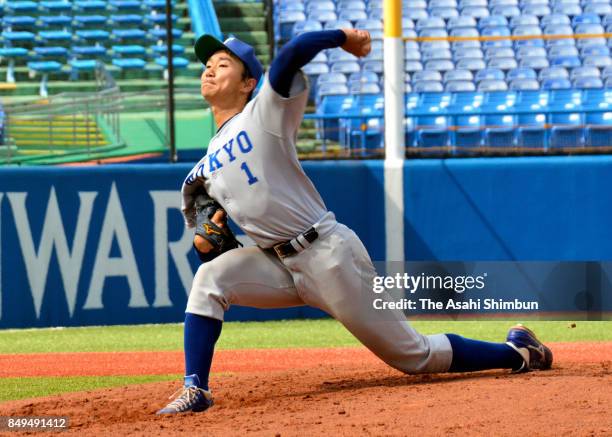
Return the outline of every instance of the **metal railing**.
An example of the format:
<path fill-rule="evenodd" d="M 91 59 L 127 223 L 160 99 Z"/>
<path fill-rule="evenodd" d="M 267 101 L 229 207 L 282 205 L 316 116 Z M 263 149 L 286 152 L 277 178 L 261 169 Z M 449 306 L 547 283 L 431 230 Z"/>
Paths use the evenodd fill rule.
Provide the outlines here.
<path fill-rule="evenodd" d="M 164 114 L 164 129 L 158 129 L 156 133 L 165 147 L 169 147 L 168 128 L 168 91 L 163 89 L 141 92 L 122 93 L 112 77 L 101 63 L 96 72 L 97 92 L 71 92 L 54 95 L 42 100 L 38 98 L 23 102 L 8 103 L 4 106 L 5 116 L 5 144 L 0 146 L 0 163 L 11 164 L 44 162 L 50 158 L 64 157 L 69 160 L 77 155 L 85 162 L 90 157 L 97 157 L 127 146 L 121 135 L 121 114 L 158 111 Z M 192 89 L 175 89 L 175 110 L 203 109 L 202 98 Z M 25 145 L 20 145 L 16 137 L 20 138 Z"/>

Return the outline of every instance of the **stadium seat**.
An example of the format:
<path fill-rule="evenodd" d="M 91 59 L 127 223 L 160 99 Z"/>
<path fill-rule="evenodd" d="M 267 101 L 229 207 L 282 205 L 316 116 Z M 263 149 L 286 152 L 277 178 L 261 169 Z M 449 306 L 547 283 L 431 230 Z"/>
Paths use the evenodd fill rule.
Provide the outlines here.
<path fill-rule="evenodd" d="M 520 67 L 508 71 L 506 74 L 506 79 L 510 81 L 517 79 L 533 79 L 533 80 L 537 79 L 537 73 L 531 68 Z"/>
<path fill-rule="evenodd" d="M 514 57 L 509 57 L 507 58 L 493 58 L 488 61 L 487 68 L 494 68 L 499 69 L 505 71 L 519 67 Z"/>
<path fill-rule="evenodd" d="M 548 68 L 550 64 L 546 57 L 526 57 L 521 59 L 519 63 L 519 67 L 524 68 L 528 68 L 536 70 L 540 70 L 544 68 Z"/>
<path fill-rule="evenodd" d="M 107 2 L 102 0 L 78 0 L 74 2 L 74 4 L 77 11 L 92 13 L 101 12 L 106 12 Z"/>
<path fill-rule="evenodd" d="M 6 83 L 14 83 L 15 81 L 14 71 L 15 67 L 15 59 L 26 59 L 28 55 L 28 50 L 24 48 L 16 47 L 5 47 L 0 49 L 0 58 L 7 58 L 9 61 L 6 74 Z"/>
<path fill-rule="evenodd" d="M 164 80 L 168 80 L 168 66 L 169 64 L 167 56 L 162 56 L 155 59 L 155 64 L 161 66 L 163 69 L 163 76 Z M 177 69 L 181 69 L 186 68 L 189 64 L 189 60 L 183 57 L 176 56 L 172 58 L 172 64 L 173 68 Z"/>
<path fill-rule="evenodd" d="M 136 14 L 123 14 L 119 15 L 110 15 L 110 23 L 116 26 L 141 26 L 143 23 L 143 19 L 142 15 Z M 165 22 L 165 16 L 163 16 L 164 20 Z"/>
<path fill-rule="evenodd" d="M 538 80 L 534 79 L 522 78 L 518 78 L 510 81 L 509 89 L 517 91 L 534 90 L 538 90 L 540 87 Z"/>
<path fill-rule="evenodd" d="M 588 111 L 585 114 L 585 145 L 591 147 L 610 146 L 612 134 L 612 112 L 604 110 L 612 108 L 612 90 L 608 89 L 587 89 L 583 91 L 583 108 Z M 597 112 L 591 112 L 588 110 L 594 110 Z"/>
<path fill-rule="evenodd" d="M 469 70 L 465 70 L 458 69 L 445 72 L 444 77 L 444 82 L 455 81 L 473 81 L 473 73 Z"/>
<path fill-rule="evenodd" d="M 456 49 L 454 52 L 454 61 L 458 61 L 462 59 L 483 59 L 484 57 L 482 50 L 479 48 L 467 48 L 463 49 Z"/>
<path fill-rule="evenodd" d="M 72 17 L 64 15 L 56 15 L 54 16 L 40 16 L 39 18 L 42 24 L 47 28 L 60 27 L 66 29 L 70 28 L 72 24 Z"/>
<path fill-rule="evenodd" d="M 601 74 L 600 75 L 600 71 L 597 67 L 591 66 L 584 66 L 582 67 L 578 67 L 571 70 L 570 77 L 573 81 L 579 78 L 584 78 L 591 77 L 600 78 Z"/>
<path fill-rule="evenodd" d="M 484 132 L 484 143 L 490 147 L 510 147 L 514 145 L 516 133 L 516 117 L 513 112 L 515 108 L 516 95 L 511 92 L 491 92 L 484 95 L 484 100 L 480 109 L 483 114 Z"/>
<path fill-rule="evenodd" d="M 480 70 L 476 73 L 475 78 L 475 82 L 478 83 L 483 80 L 504 80 L 505 75 L 502 70 L 494 68 L 488 68 Z"/>
<path fill-rule="evenodd" d="M 433 81 L 442 82 L 442 75 L 439 71 L 429 70 L 424 70 L 422 71 L 416 71 L 412 76 L 413 85 L 417 82 L 424 81 Z"/>
<path fill-rule="evenodd" d="M 48 97 L 48 91 L 47 86 L 48 78 L 49 74 L 59 72 L 61 71 L 61 63 L 54 61 L 39 61 L 35 62 L 28 62 L 27 65 L 28 69 L 33 73 L 42 73 L 42 78 L 40 84 L 39 91 L 39 95 L 43 98 Z"/>
<path fill-rule="evenodd" d="M 520 111 L 517 116 L 517 131 L 516 144 L 520 147 L 544 149 L 546 145 L 545 139 L 546 137 L 546 114 L 548 103 L 548 93 L 543 93 L 539 91 L 535 91 L 527 90 L 518 92 L 516 106 Z"/>
<path fill-rule="evenodd" d="M 447 24 L 447 28 L 449 31 L 454 29 L 469 28 L 476 28 L 477 24 L 475 19 L 473 17 L 465 16 L 458 16 L 449 18 Z"/>
<path fill-rule="evenodd" d="M 30 16 L 22 15 L 17 16 L 6 16 L 2 18 L 2 24 L 4 25 L 4 29 L 8 31 L 27 30 L 31 30 L 36 24 L 36 18 Z"/>
<path fill-rule="evenodd" d="M 88 30 L 78 30 L 74 33 L 80 41 L 87 42 L 93 41 L 94 42 L 107 41 L 110 37 L 110 33 L 104 30 L 94 29 Z"/>
<path fill-rule="evenodd" d="M 449 92 L 473 92 L 477 90 L 473 81 L 459 80 L 451 80 L 449 81 L 445 81 L 444 86 L 444 91 Z"/>
<path fill-rule="evenodd" d="M 313 21 L 318 21 L 323 24 L 327 22 L 334 22 L 338 20 L 338 17 L 334 11 L 326 10 L 319 10 L 315 9 L 308 13 L 308 20 Z"/>
<path fill-rule="evenodd" d="M 283 10 L 285 11 L 280 11 L 278 20 L 279 24 L 279 28 L 280 38 L 284 40 L 288 40 L 292 37 L 294 30 L 294 25 L 297 23 L 301 23 L 306 21 L 306 17 L 304 12 L 295 10 Z M 299 27 L 303 25 L 297 26 Z"/>
<path fill-rule="evenodd" d="M 107 17 L 102 15 L 74 15 L 74 20 L 76 27 L 85 28 L 91 26 L 100 27 L 105 26 L 107 21 Z"/>
<path fill-rule="evenodd" d="M 74 59 L 69 62 L 71 69 L 70 76 L 71 80 L 78 80 L 80 72 L 88 72 L 95 71 L 98 65 L 98 61 L 89 59 L 87 60 L 78 59 Z"/>
<path fill-rule="evenodd" d="M 326 73 L 319 75 L 317 79 L 316 86 L 318 87 L 325 83 L 330 83 L 345 84 L 347 83 L 347 79 L 345 75 L 341 73 L 333 73 L 329 72 L 331 73 Z M 359 82 L 360 78 L 354 80 L 351 82 Z M 361 77 L 361 73 L 356 73 L 359 74 Z M 365 79 L 364 82 L 368 82 Z"/>
<path fill-rule="evenodd" d="M 143 56 L 146 54 L 146 48 L 140 45 L 116 45 L 111 48 L 115 56 L 122 57 L 126 57 Z"/>
<path fill-rule="evenodd" d="M 609 56 L 603 56 L 596 55 L 592 56 L 585 56 L 583 62 L 585 66 L 591 66 L 600 68 L 604 68 L 608 66 L 612 65 L 612 58 Z"/>
<path fill-rule="evenodd" d="M 478 71 L 486 68 L 485 61 L 481 59 L 469 58 L 464 58 L 466 59 L 461 59 L 457 61 L 455 66 L 457 70 L 464 69 L 469 70 L 473 72 L 477 72 Z"/>
<path fill-rule="evenodd" d="M 486 92 L 497 91 L 504 91 L 508 90 L 507 84 L 504 80 L 486 79 L 477 83 L 477 87 L 478 91 Z"/>

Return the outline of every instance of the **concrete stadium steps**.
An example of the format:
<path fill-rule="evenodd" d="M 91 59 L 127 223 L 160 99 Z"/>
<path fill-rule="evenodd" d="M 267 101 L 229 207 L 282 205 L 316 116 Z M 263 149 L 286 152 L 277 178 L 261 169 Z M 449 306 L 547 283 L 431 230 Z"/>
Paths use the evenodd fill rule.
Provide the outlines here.
<path fill-rule="evenodd" d="M 265 2 L 228 1 L 224 0 L 222 1 L 214 1 L 214 5 L 222 32 L 226 36 L 232 35 L 241 40 L 253 46 L 259 59 L 265 67 L 270 63 L 270 43 L 267 25 L 267 14 Z"/>

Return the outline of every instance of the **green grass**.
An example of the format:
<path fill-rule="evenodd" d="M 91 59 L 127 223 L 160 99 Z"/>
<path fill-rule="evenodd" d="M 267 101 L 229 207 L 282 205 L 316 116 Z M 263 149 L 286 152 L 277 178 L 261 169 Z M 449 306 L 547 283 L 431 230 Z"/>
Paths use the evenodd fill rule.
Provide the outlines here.
<path fill-rule="evenodd" d="M 171 380 L 180 380 L 181 375 L 146 375 L 144 376 L 107 376 L 47 377 L 5 378 L 0 379 L 0 402 L 14 400 L 46 396 L 62 393 L 121 386 Z"/>
<path fill-rule="evenodd" d="M 109 351 L 141 351 L 182 350 L 183 324 L 151 325 L 15 330 L 0 331 L 0 353 L 24 353 Z M 226 322 L 217 349 L 287 348 L 306 347 L 331 347 L 354 346 L 359 344 L 343 326 L 331 319 L 307 320 L 264 322 Z M 593 341 L 612 341 L 612 322 L 598 322 L 576 321 L 576 328 L 569 328 L 569 322 L 557 321 L 528 321 L 526 325 L 534 330 L 543 341 L 554 342 Z M 453 332 L 465 336 L 491 341 L 502 341 L 509 326 L 515 321 L 414 321 L 413 326 L 419 331 L 426 334 Z"/>

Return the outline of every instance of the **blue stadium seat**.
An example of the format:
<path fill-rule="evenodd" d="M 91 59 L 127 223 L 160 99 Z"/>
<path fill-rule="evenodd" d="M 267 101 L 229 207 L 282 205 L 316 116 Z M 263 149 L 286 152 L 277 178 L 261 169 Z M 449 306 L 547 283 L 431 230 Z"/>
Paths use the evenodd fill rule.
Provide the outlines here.
<path fill-rule="evenodd" d="M 2 21 L 5 29 L 8 31 L 15 30 L 13 31 L 22 30 L 29 30 L 36 25 L 36 18 L 30 16 L 22 15 L 17 16 L 6 16 L 2 18 Z"/>
<path fill-rule="evenodd" d="M 56 46 L 47 46 L 43 47 L 34 47 L 34 52 L 37 56 L 43 58 L 59 58 L 63 60 L 67 57 L 68 53 L 68 49 L 64 47 Z"/>
<path fill-rule="evenodd" d="M 118 59 L 116 58 L 112 60 L 112 64 L 118 67 L 123 70 L 127 70 L 132 69 L 140 70 L 144 69 L 146 63 L 144 60 L 137 58 L 122 58 Z"/>
<path fill-rule="evenodd" d="M 141 26 L 143 23 L 143 19 L 142 15 L 136 14 L 122 14 L 118 15 L 110 15 L 110 23 L 116 26 Z M 164 20 L 165 22 L 165 16 L 163 16 Z"/>
<path fill-rule="evenodd" d="M 121 42 L 127 40 L 141 41 L 146 39 L 146 32 L 140 29 L 113 29 L 112 34 L 113 39 Z"/>
<path fill-rule="evenodd" d="M 595 14 L 601 16 L 612 13 L 612 7 L 610 4 L 597 2 L 595 3 L 591 3 L 586 5 L 583 9 L 585 13 L 590 13 Z"/>
<path fill-rule="evenodd" d="M 486 79 L 478 82 L 477 87 L 478 91 L 486 92 L 499 91 L 504 91 L 508 90 L 507 84 L 504 80 Z"/>
<path fill-rule="evenodd" d="M 517 91 L 534 90 L 539 90 L 541 84 L 535 79 L 522 78 L 518 78 L 510 81 L 509 89 Z"/>
<path fill-rule="evenodd" d="M 519 63 L 519 67 L 524 68 L 530 68 L 536 70 L 538 70 L 549 67 L 549 60 L 545 57 L 526 57 L 521 59 Z"/>
<path fill-rule="evenodd" d="M 138 45 L 132 44 L 134 45 L 116 45 L 112 46 L 113 54 L 119 57 L 136 57 L 143 56 L 147 53 L 145 47 Z"/>
<path fill-rule="evenodd" d="M 487 64 L 488 68 L 494 68 L 506 71 L 519 67 L 514 57 L 509 57 L 507 58 L 493 58 L 489 60 Z"/>
<path fill-rule="evenodd" d="M 329 89 L 320 94 L 321 100 L 319 105 L 317 105 L 317 113 L 325 115 L 337 114 L 341 113 L 348 114 L 356 110 L 354 97 L 348 94 L 348 89 L 346 87 L 342 88 Z M 348 145 L 348 141 L 344 132 L 340 130 L 340 123 L 337 118 L 318 120 L 316 123 L 320 137 L 328 140 L 340 142 L 343 145 Z"/>
<path fill-rule="evenodd" d="M 165 41 L 167 38 L 167 30 L 164 28 L 155 28 L 149 30 L 149 35 L 153 38 L 160 41 Z M 183 33 L 181 29 L 172 28 L 172 34 L 173 38 L 177 39 L 181 37 Z M 125 29 L 128 31 L 133 31 L 134 37 L 125 37 L 125 39 L 141 39 L 141 37 L 136 35 L 136 31 L 141 29 Z"/>
<path fill-rule="evenodd" d="M 55 30 L 53 31 L 42 31 L 38 32 L 39 38 L 48 43 L 53 42 L 70 42 L 72 39 L 72 33 L 67 31 L 62 31 Z"/>
<path fill-rule="evenodd" d="M 30 71 L 42 74 L 42 77 L 39 89 L 39 95 L 44 98 L 48 97 L 48 91 L 47 87 L 48 77 L 50 73 L 56 73 L 61 71 L 61 63 L 54 61 L 38 61 L 34 62 L 28 62 L 27 65 Z"/>
<path fill-rule="evenodd" d="M 344 11 L 340 11 L 338 15 L 338 19 L 343 20 L 349 21 L 354 23 L 360 20 L 364 20 L 368 18 L 366 12 L 361 10 L 342 10 Z"/>
<path fill-rule="evenodd" d="M 442 83 L 438 81 L 419 80 L 421 81 L 413 81 L 413 88 L 415 92 L 441 92 L 445 89 Z"/>
<path fill-rule="evenodd" d="M 551 129 L 549 143 L 551 148 L 564 147 L 578 147 L 584 145 L 583 112 L 581 112 L 581 101 L 582 93 L 578 90 L 556 90 L 551 92 L 549 105 L 552 110 L 570 110 L 575 108 L 577 112 L 553 112 L 550 116 Z"/>
<path fill-rule="evenodd" d="M 523 13 L 527 15 L 533 15 L 539 17 L 543 17 L 548 15 L 551 14 L 551 10 L 548 5 L 534 5 L 530 6 L 525 6 L 523 10 Z"/>
<path fill-rule="evenodd" d="M 456 69 L 465 69 L 474 72 L 487 68 L 486 67 L 484 60 L 480 59 L 470 58 L 464 58 L 457 61 L 455 65 Z"/>
<path fill-rule="evenodd" d="M 331 22 L 336 22 L 338 19 L 338 17 L 334 11 L 326 10 L 318 10 L 314 9 L 308 13 L 308 20 L 317 21 L 322 23 Z"/>
<path fill-rule="evenodd" d="M 444 82 L 455 81 L 473 81 L 474 77 L 473 78 L 473 73 L 469 70 L 454 69 L 456 70 L 447 71 L 444 75 Z"/>
<path fill-rule="evenodd" d="M 427 18 L 429 17 L 427 10 L 423 9 L 411 8 L 407 8 L 402 11 L 403 17 L 409 18 L 410 19 L 414 21 L 416 21 L 420 19 Z"/>
<path fill-rule="evenodd" d="M 585 56 L 583 64 L 586 66 L 592 66 L 600 68 L 604 68 L 608 66 L 612 65 L 612 58 L 609 56 L 603 56 L 596 55 L 592 56 Z"/>
<path fill-rule="evenodd" d="M 582 64 L 578 56 L 560 56 L 552 58 L 550 62 L 551 66 L 561 66 L 567 68 L 573 68 L 581 66 Z"/>
<path fill-rule="evenodd" d="M 38 9 L 38 3 L 33 1 L 8 1 L 5 3 L 5 7 L 9 13 L 22 13 L 33 12 Z"/>
<path fill-rule="evenodd" d="M 612 136 L 612 112 L 608 111 L 612 106 L 612 89 L 587 89 L 583 91 L 583 108 L 586 109 L 596 110 L 598 112 L 591 112 L 587 111 L 585 114 L 585 144 L 591 147 L 610 146 L 610 139 Z"/>
<path fill-rule="evenodd" d="M 109 39 L 110 35 L 108 31 L 97 29 L 88 29 L 86 30 L 76 30 L 75 34 L 79 40 L 86 42 L 92 41 L 97 42 L 101 41 L 105 41 Z"/>
<path fill-rule="evenodd" d="M 73 46 L 71 49 L 72 55 L 78 58 L 83 57 L 101 57 L 105 56 L 107 51 L 105 47 L 100 45 L 96 45 L 94 46 Z"/>
<path fill-rule="evenodd" d="M 561 14 L 569 16 L 576 16 L 582 14 L 582 8 L 577 4 L 565 4 L 561 3 L 554 6 L 553 11 L 554 14 Z"/>
<path fill-rule="evenodd" d="M 449 92 L 472 92 L 476 91 L 476 87 L 473 81 L 459 80 L 451 80 L 445 82 L 444 87 L 444 91 Z"/>
<path fill-rule="evenodd" d="M 504 16 L 508 18 L 518 16 L 521 14 L 521 10 L 517 6 L 511 5 L 499 5 L 501 6 L 496 6 L 491 9 L 491 15 L 500 15 Z M 533 15 L 539 15 L 535 11 L 531 10 L 535 8 L 525 8 L 528 9 L 525 13 Z"/>
<path fill-rule="evenodd" d="M 327 30 L 340 29 L 344 28 L 351 29 L 354 27 L 350 21 L 342 20 L 337 20 L 333 21 L 329 21 L 324 24 L 324 29 Z"/>
<path fill-rule="evenodd" d="M 603 81 L 598 77 L 578 77 L 572 81 L 573 87 L 579 89 L 594 89 L 603 88 Z"/>
<path fill-rule="evenodd" d="M 359 94 L 380 94 L 381 90 L 378 83 L 366 82 L 353 82 L 349 84 L 349 93 L 356 95 Z"/>
<path fill-rule="evenodd" d="M 514 58 L 515 56 L 514 49 L 506 47 L 502 48 L 497 47 L 493 47 L 486 50 L 485 59 L 489 60 L 495 58 Z"/>
<path fill-rule="evenodd" d="M 150 47 L 152 52 L 155 57 L 166 55 L 168 49 L 167 45 L 154 45 Z M 174 44 L 172 45 L 173 55 L 182 54 L 185 52 L 185 48 L 180 45 Z"/>
<path fill-rule="evenodd" d="M 366 10 L 366 4 L 364 1 L 358 0 L 341 0 L 337 2 L 337 9 L 340 10 L 346 9 L 359 10 Z"/>
<path fill-rule="evenodd" d="M 570 77 L 573 81 L 579 78 L 584 78 L 591 77 L 600 78 L 601 74 L 600 75 L 600 71 L 597 67 L 591 66 L 584 66 L 582 67 L 578 67 L 571 70 Z"/>
<path fill-rule="evenodd" d="M 421 62 L 419 61 L 406 61 L 404 64 L 404 71 L 408 73 L 412 73 L 414 72 L 423 70 L 423 66 Z"/>
<path fill-rule="evenodd" d="M 347 83 L 347 79 L 345 75 L 341 73 L 333 73 L 329 72 L 331 73 L 326 73 L 319 75 L 317 79 L 316 86 L 318 87 L 325 83 L 330 83 L 345 84 Z M 359 82 L 360 80 L 358 79 L 353 81 Z"/>
<path fill-rule="evenodd" d="M 571 21 L 569 17 L 565 14 L 559 14 L 555 13 L 542 17 L 540 21 L 540 24 L 545 30 L 548 25 L 554 26 L 570 25 Z M 549 33 L 546 30 L 545 33 Z"/>
<path fill-rule="evenodd" d="M 481 70 L 476 73 L 475 78 L 475 82 L 477 83 L 483 80 L 504 80 L 505 76 L 503 71 L 499 69 L 491 68 L 487 68 Z"/>
<path fill-rule="evenodd" d="M 26 48 L 14 47 L 0 47 L 0 58 L 7 58 L 9 61 L 7 69 L 6 78 L 6 83 L 15 83 L 15 78 L 14 74 L 15 72 L 15 59 L 26 59 L 28 56 L 28 51 Z"/>
<path fill-rule="evenodd" d="M 420 115 L 415 118 L 414 123 L 416 132 L 415 145 L 422 147 L 443 147 L 450 146 L 450 139 L 449 122 L 448 117 L 438 114 L 440 108 L 446 106 L 450 99 L 450 95 L 442 93 L 436 92 L 434 93 L 421 93 L 418 102 L 418 109 L 429 112 L 429 115 Z"/>
<path fill-rule="evenodd" d="M 572 86 L 570 81 L 566 78 L 549 78 L 541 81 L 541 85 L 542 89 L 547 90 L 557 90 L 570 89 Z"/>
<path fill-rule="evenodd" d="M 483 59 L 484 57 L 482 50 L 479 48 L 467 48 L 463 49 L 456 49 L 454 52 L 454 61 L 458 61 L 462 59 Z"/>
<path fill-rule="evenodd" d="M 481 19 L 490 15 L 489 11 L 487 7 L 473 6 L 467 6 L 469 7 L 464 7 L 461 11 L 461 15 L 463 16 L 467 16 L 472 17 L 476 19 Z"/>
<path fill-rule="evenodd" d="M 334 11 L 336 10 L 336 6 L 334 2 L 330 0 L 320 0 L 322 1 L 311 2 L 307 3 L 305 8 L 307 13 L 309 13 L 316 10 L 321 11 Z"/>
<path fill-rule="evenodd" d="M 454 29 L 469 28 L 476 28 L 477 24 L 476 20 L 472 17 L 464 16 L 458 16 L 456 17 L 452 17 L 448 19 L 447 25 L 447 29 L 450 31 Z"/>
<path fill-rule="evenodd" d="M 510 20 L 510 27 L 513 29 L 520 26 L 539 26 L 540 22 L 538 17 L 534 15 L 530 15 L 523 13 L 522 15 L 514 17 Z"/>
<path fill-rule="evenodd" d="M 517 131 L 516 144 L 520 147 L 544 149 L 546 144 L 546 113 L 548 105 L 548 93 L 544 93 L 540 91 L 532 91 L 528 90 L 518 92 L 516 107 L 521 111 L 517 116 Z"/>
<path fill-rule="evenodd" d="M 428 17 L 430 18 L 421 19 L 416 22 L 416 31 L 419 32 L 425 29 L 441 29 L 446 30 L 446 25 L 444 20 L 438 17 Z"/>
<path fill-rule="evenodd" d="M 449 60 L 437 59 L 439 60 L 433 60 L 427 61 L 424 65 L 425 69 L 430 70 L 434 70 L 438 71 L 443 72 L 449 71 L 455 69 L 455 65 L 454 65 L 453 61 Z"/>
<path fill-rule="evenodd" d="M 56 15 L 52 16 L 40 16 L 39 18 L 41 22 L 45 27 L 50 28 L 55 27 L 70 28 L 72 24 L 72 19 L 70 16 L 62 15 Z"/>
<path fill-rule="evenodd" d="M 383 61 L 373 60 L 368 60 L 363 62 L 362 66 L 362 70 L 365 71 L 376 72 L 374 73 L 382 74 L 384 71 L 384 65 Z"/>
<path fill-rule="evenodd" d="M 517 79 L 533 79 L 533 80 L 537 79 L 537 74 L 534 69 L 530 68 L 520 67 L 508 71 L 506 74 L 506 79 L 510 81 Z"/>
<path fill-rule="evenodd" d="M 426 62 L 434 60 L 451 60 L 452 56 L 451 51 L 447 49 L 440 49 L 438 50 L 432 50 L 424 51 L 421 58 L 422 62 Z"/>
<path fill-rule="evenodd" d="M 413 74 L 412 77 L 413 84 L 419 81 L 435 81 L 442 82 L 442 75 L 439 71 L 431 70 L 421 70 L 423 71 L 418 71 Z"/>
<path fill-rule="evenodd" d="M 357 61 L 338 61 L 333 63 L 330 67 L 330 71 L 334 72 L 338 72 L 348 74 L 360 71 L 361 69 Z"/>
<path fill-rule="evenodd" d="M 312 31 L 317 31 L 322 30 L 322 26 L 320 22 L 316 21 L 308 20 L 303 21 L 298 21 L 294 23 L 292 30 L 292 36 L 296 36 L 302 33 Z"/>
<path fill-rule="evenodd" d="M 455 50 L 472 48 L 476 48 L 480 49 L 481 47 L 480 41 L 472 40 L 466 40 L 464 41 L 453 41 L 452 44 L 452 49 Z"/>
<path fill-rule="evenodd" d="M 590 56 L 605 56 L 610 57 L 610 50 L 607 46 L 603 45 L 593 45 L 591 46 L 587 46 L 582 48 L 580 53 L 583 58 Z"/>
<path fill-rule="evenodd" d="M 573 27 L 576 27 L 583 24 L 601 24 L 601 19 L 597 14 L 589 13 L 584 13 L 573 17 L 571 23 Z M 591 32 L 582 32 L 585 33 L 593 33 Z"/>
<path fill-rule="evenodd" d="M 516 56 L 519 61 L 527 57 L 541 57 L 546 58 L 548 54 L 544 47 L 535 47 L 523 46 L 516 49 Z"/>
<path fill-rule="evenodd" d="M 435 17 L 441 18 L 447 20 L 451 18 L 454 18 L 459 16 L 459 12 L 454 8 L 449 8 L 439 7 L 437 8 L 431 8 L 430 11 L 430 16 Z"/>
<path fill-rule="evenodd" d="M 578 57 L 579 55 L 578 49 L 574 46 L 553 46 L 548 48 L 548 55 L 551 60 L 561 57 Z"/>
<path fill-rule="evenodd" d="M 104 26 L 107 21 L 107 17 L 102 15 L 75 15 L 74 18 L 75 26 L 83 28 L 91 26 Z"/>
<path fill-rule="evenodd" d="M 302 68 L 303 73 L 310 77 L 317 76 L 321 74 L 328 73 L 330 70 L 326 62 L 311 62 L 307 64 Z"/>
<path fill-rule="evenodd" d="M 482 30 L 483 29 L 491 27 L 508 27 L 508 21 L 505 16 L 495 15 L 490 15 L 492 16 L 487 16 L 480 19 L 478 23 L 478 28 Z"/>
<path fill-rule="evenodd" d="M 76 0 L 74 3 L 76 10 L 83 12 L 93 13 L 98 12 L 106 12 L 107 2 L 102 0 Z"/>
<path fill-rule="evenodd" d="M 68 1 L 58 0 L 53 0 L 51 1 L 40 1 L 40 5 L 43 10 L 47 12 L 59 13 L 66 12 L 72 12 L 72 2 Z"/>
<path fill-rule="evenodd" d="M 143 2 L 138 0 L 109 0 L 109 4 L 113 10 L 130 11 L 137 11 L 141 10 L 141 5 L 142 7 Z"/>
<path fill-rule="evenodd" d="M 484 113 L 483 122 L 485 127 L 484 142 L 488 147 L 510 147 L 514 145 L 516 133 L 516 116 L 514 115 L 516 95 L 511 92 L 489 92 L 484 95 L 484 100 L 480 110 Z"/>
<path fill-rule="evenodd" d="M 291 10 L 283 10 L 285 11 L 280 11 L 278 20 L 279 24 L 280 39 L 287 40 L 291 38 L 293 34 L 294 25 L 299 22 L 304 22 L 306 19 L 305 13 L 301 11 Z"/>

